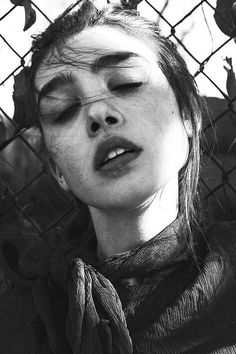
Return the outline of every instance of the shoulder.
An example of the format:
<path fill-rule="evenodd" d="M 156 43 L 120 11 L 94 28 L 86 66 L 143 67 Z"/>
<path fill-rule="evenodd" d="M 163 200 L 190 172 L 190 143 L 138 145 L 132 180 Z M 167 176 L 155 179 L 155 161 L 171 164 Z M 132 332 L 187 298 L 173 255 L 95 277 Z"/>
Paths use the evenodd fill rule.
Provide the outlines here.
<path fill-rule="evenodd" d="M 32 301 L 31 292 L 29 289 L 19 288 L 14 288 L 4 292 L 0 296 L 0 335 L 1 351 L 2 353 L 21 354 L 25 354 L 32 353 L 31 349 L 33 341 L 31 328 L 30 324 L 34 317 L 34 313 L 32 305 Z"/>
<path fill-rule="evenodd" d="M 236 265 L 236 221 L 232 221 L 234 222 L 215 222 L 209 229 L 207 233 L 207 239 L 209 243 L 209 247 L 211 252 L 218 252 L 223 256 L 228 258 L 229 259 Z"/>
<path fill-rule="evenodd" d="M 205 234 L 206 242 L 206 253 L 202 260 L 200 273 L 198 275 L 196 285 L 202 289 L 203 293 L 206 294 L 209 299 L 216 301 L 217 298 L 220 304 L 221 302 L 221 308 L 217 310 L 221 312 L 224 307 L 222 301 L 229 307 L 231 307 L 231 313 L 236 321 L 236 305 L 235 301 L 236 297 L 236 222 L 214 222 Z"/>
<path fill-rule="evenodd" d="M 1 269 L 3 273 L 9 281 L 11 285 L 9 289 L 1 292 L 0 297 L 0 341 L 1 353 L 12 354 L 32 354 L 33 334 L 31 327 L 31 323 L 35 316 L 33 308 L 32 293 L 29 281 L 21 276 L 18 272 L 18 264 L 19 252 L 21 249 L 17 242 L 10 242 L 13 240 L 2 240 L 0 246 L 0 255 Z"/>

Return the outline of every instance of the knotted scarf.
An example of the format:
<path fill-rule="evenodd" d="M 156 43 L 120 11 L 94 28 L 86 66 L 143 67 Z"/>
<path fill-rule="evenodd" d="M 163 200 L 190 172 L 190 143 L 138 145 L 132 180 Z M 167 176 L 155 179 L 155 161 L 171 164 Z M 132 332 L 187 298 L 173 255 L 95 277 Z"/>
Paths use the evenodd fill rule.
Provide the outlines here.
<path fill-rule="evenodd" d="M 181 244 L 183 236 L 178 219 L 159 234 L 149 241 L 132 251 L 110 256 L 102 262 L 97 261 L 93 246 L 74 242 L 65 242 L 55 247 L 47 240 L 36 240 L 20 260 L 21 268 L 15 268 L 8 258 L 8 265 L 17 270 L 14 282 L 20 286 L 25 301 L 10 301 L 8 305 L 13 304 L 13 308 L 18 312 L 17 306 L 26 306 L 26 316 L 21 310 L 22 322 L 16 317 L 16 327 L 12 328 L 15 319 L 11 314 L 8 323 L 8 314 L 2 306 L 1 317 L 8 330 L 2 332 L 5 337 L 10 329 L 11 341 L 16 331 L 19 331 L 19 324 L 28 331 L 27 322 L 31 324 L 36 341 L 31 350 L 32 336 L 30 332 L 27 340 L 18 336 L 16 343 L 22 344 L 23 351 L 31 354 L 74 353 L 133 353 L 145 353 L 210 352 L 222 352 L 226 350 L 234 354 L 236 349 L 235 336 L 235 297 L 236 293 L 235 276 L 235 227 L 232 231 L 218 226 L 209 229 L 207 242 L 203 242 L 200 235 L 194 238 L 198 263 L 194 262 Z M 31 308 L 31 294 L 21 287 L 30 287 L 32 291 L 35 311 L 27 311 L 26 300 Z M 1 337 L 4 350 L 10 354 L 8 341 Z M 125 322 L 125 317 L 128 327 L 128 332 Z"/>
<path fill-rule="evenodd" d="M 24 257 L 22 263 L 25 277 L 32 279 L 36 277 L 32 282 L 32 290 L 35 309 L 38 316 L 44 325 L 51 351 L 54 354 L 81 353 L 79 354 L 94 353 L 121 353 L 132 353 L 132 342 L 130 338 L 120 300 L 111 282 L 98 272 L 90 265 L 85 263 L 85 259 L 92 263 L 91 257 L 83 250 L 70 243 L 66 243 L 58 247 L 53 251 L 48 249 L 43 241 L 39 239 L 33 245 Z M 42 343 L 46 339 L 39 335 L 36 339 L 36 353 L 42 346 L 42 354 L 45 347 Z"/>
<path fill-rule="evenodd" d="M 127 326 L 125 316 L 120 299 L 113 285 L 119 277 L 127 277 L 144 274 L 148 272 L 152 273 L 164 267 L 164 273 L 172 272 L 178 264 L 186 260 L 186 254 L 173 235 L 178 231 L 180 222 L 177 220 L 159 235 L 133 251 L 110 257 L 102 263 L 98 263 L 96 256 L 87 249 L 70 242 L 66 242 L 54 249 L 49 248 L 43 240 L 39 239 L 32 245 L 21 260 L 21 270 L 25 278 L 30 280 L 34 305 L 37 315 L 31 326 L 35 329 L 35 353 L 40 354 L 50 353 L 57 354 L 77 353 L 84 354 L 112 354 L 126 354 L 133 352 L 131 338 Z"/>

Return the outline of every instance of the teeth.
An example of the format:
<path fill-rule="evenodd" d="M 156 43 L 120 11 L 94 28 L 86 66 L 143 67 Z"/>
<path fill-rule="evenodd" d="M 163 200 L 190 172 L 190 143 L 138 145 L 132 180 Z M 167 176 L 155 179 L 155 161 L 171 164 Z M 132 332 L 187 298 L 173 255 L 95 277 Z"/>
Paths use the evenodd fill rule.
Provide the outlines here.
<path fill-rule="evenodd" d="M 108 154 L 104 161 L 105 162 L 111 159 L 112 159 L 117 156 L 122 154 L 126 151 L 128 150 L 121 148 L 117 148 L 115 149 Z"/>
<path fill-rule="evenodd" d="M 122 148 L 118 148 L 115 150 L 116 156 L 122 154 L 126 151 L 128 151 Z"/>

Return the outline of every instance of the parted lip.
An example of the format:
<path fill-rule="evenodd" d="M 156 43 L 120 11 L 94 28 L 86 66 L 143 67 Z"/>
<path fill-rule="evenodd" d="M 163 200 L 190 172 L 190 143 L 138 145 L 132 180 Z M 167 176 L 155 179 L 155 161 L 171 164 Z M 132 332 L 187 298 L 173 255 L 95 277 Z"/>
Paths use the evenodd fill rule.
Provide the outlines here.
<path fill-rule="evenodd" d="M 117 148 L 121 148 L 136 152 L 143 150 L 138 146 L 126 138 L 117 136 L 113 136 L 99 143 L 94 157 L 94 166 L 95 170 L 98 170 L 104 165 L 105 161 L 106 156 L 107 157 L 108 153 Z"/>

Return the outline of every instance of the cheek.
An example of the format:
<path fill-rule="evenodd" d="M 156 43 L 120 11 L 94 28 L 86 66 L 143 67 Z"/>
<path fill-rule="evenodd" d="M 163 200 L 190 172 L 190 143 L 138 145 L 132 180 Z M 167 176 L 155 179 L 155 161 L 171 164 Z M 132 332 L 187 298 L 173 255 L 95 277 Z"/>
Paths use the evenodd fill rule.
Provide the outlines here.
<path fill-rule="evenodd" d="M 179 112 L 175 97 L 173 92 L 167 83 L 152 83 L 144 89 L 144 91 L 132 100 L 127 107 L 132 117 L 135 113 L 137 122 L 139 121 L 145 124 L 145 123 L 155 125 L 161 128 L 163 124 L 166 125 L 173 119 L 173 116 L 179 114 Z"/>
<path fill-rule="evenodd" d="M 153 95 L 152 92 L 144 104 L 140 104 L 140 115 L 143 117 L 142 122 L 139 127 L 140 134 L 147 137 L 147 143 L 151 150 L 150 162 L 149 163 L 153 168 L 154 173 L 157 173 L 159 178 L 170 175 L 179 171 L 185 163 L 188 157 L 189 147 L 188 139 L 176 101 L 172 91 L 168 90 L 158 95 Z M 150 147 L 149 140 L 153 141 Z M 153 100 L 149 100 L 151 96 Z"/>
<path fill-rule="evenodd" d="M 60 169 L 65 176 L 71 172 L 76 170 L 78 175 L 78 172 L 82 175 L 79 170 L 79 166 L 83 165 L 86 169 L 86 163 L 89 152 L 85 143 L 83 135 L 78 133 L 80 131 L 75 127 L 71 127 L 71 129 L 60 128 L 56 127 L 54 129 L 51 127 L 43 127 L 43 132 L 45 144 L 48 151 L 51 156 Z"/>

